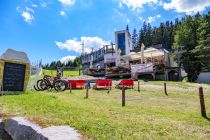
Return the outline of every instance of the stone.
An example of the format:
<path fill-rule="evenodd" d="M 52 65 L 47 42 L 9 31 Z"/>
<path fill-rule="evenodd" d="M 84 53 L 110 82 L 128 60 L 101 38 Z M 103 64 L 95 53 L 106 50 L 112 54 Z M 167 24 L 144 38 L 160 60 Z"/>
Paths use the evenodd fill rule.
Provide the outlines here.
<path fill-rule="evenodd" d="M 22 117 L 16 117 L 9 119 L 5 124 L 5 129 L 10 136 L 11 136 L 13 140 L 80 140 L 81 138 L 80 134 L 73 128 L 72 128 L 68 126 L 54 126 L 46 128 L 42 128 L 39 126 L 27 120 L 26 118 Z"/>
<path fill-rule="evenodd" d="M 2 119 L 0 119 L 0 140 L 12 140 L 12 138 L 8 135 L 4 129 L 4 123 Z"/>
<path fill-rule="evenodd" d="M 75 129 L 68 126 L 51 126 L 53 127 L 44 128 L 42 132 L 42 134 L 51 140 L 78 140 L 80 139 L 80 135 Z"/>
<path fill-rule="evenodd" d="M 45 140 L 45 139 L 47 140 L 47 138 L 41 135 L 41 128 L 35 124 L 30 122 L 26 119 L 22 117 L 13 117 L 15 118 L 8 119 L 8 120 L 5 124 L 5 129 L 7 133 L 11 136 L 13 140 Z"/>

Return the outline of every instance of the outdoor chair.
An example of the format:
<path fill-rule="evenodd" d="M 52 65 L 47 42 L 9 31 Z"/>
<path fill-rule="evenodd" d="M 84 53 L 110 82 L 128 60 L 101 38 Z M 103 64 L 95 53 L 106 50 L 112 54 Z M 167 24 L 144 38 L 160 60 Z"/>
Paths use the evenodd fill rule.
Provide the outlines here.
<path fill-rule="evenodd" d="M 125 79 L 127 80 L 121 80 L 119 84 L 116 85 L 116 88 L 120 88 L 120 89 L 124 87 L 125 88 L 133 88 L 134 86 L 134 81 L 130 79 Z"/>
<path fill-rule="evenodd" d="M 85 86 L 84 82 L 85 84 L 84 80 L 68 80 L 68 85 L 70 89 L 71 86 L 71 89 L 76 89 L 80 88 L 80 89 L 84 88 L 84 84 Z"/>
<path fill-rule="evenodd" d="M 111 91 L 112 85 L 112 80 L 110 79 L 104 79 L 100 80 L 97 80 L 96 84 L 93 86 L 93 89 L 110 89 Z"/>

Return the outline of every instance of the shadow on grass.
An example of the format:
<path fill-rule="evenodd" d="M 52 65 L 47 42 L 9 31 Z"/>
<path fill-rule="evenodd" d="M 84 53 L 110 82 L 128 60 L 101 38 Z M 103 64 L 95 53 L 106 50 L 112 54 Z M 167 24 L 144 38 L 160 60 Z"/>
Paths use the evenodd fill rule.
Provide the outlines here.
<path fill-rule="evenodd" d="M 207 115 L 206 117 L 202 117 L 205 119 L 209 121 L 210 121 L 210 119 Z"/>

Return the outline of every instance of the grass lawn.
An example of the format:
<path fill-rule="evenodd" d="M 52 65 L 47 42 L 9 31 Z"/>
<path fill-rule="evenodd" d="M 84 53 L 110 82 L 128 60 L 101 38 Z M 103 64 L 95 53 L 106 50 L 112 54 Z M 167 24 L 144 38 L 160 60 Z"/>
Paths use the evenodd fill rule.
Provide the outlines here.
<path fill-rule="evenodd" d="M 73 70 L 69 71 L 63 71 L 63 75 L 64 77 L 69 76 L 78 76 L 79 75 L 79 71 Z M 45 75 L 47 75 L 56 76 L 57 72 L 56 70 L 47 70 L 43 69 L 42 76 Z"/>
<path fill-rule="evenodd" d="M 165 96 L 163 90 L 163 82 L 141 82 L 141 90 L 139 94 L 136 89 L 132 90 L 126 90 L 126 106 L 121 108 L 121 91 L 113 88 L 108 95 L 107 91 L 99 90 L 90 90 L 90 95 L 88 99 L 84 99 L 85 94 L 85 90 L 72 90 L 72 94 L 67 91 L 58 93 L 54 91 L 37 92 L 33 90 L 28 90 L 26 94 L 0 96 L 0 116 L 6 117 L 12 115 L 26 116 L 45 127 L 51 125 L 69 125 L 74 127 L 87 137 L 93 139 L 117 139 L 115 140 L 124 139 L 197 139 L 210 139 L 210 120 L 201 117 L 200 112 L 200 107 L 198 95 L 198 90 L 199 84 L 193 84 L 187 83 L 183 84 L 178 82 L 174 83 L 168 82 L 168 92 L 169 96 Z M 210 85 L 202 85 L 204 88 L 204 93 L 206 104 L 207 115 L 210 117 Z"/>

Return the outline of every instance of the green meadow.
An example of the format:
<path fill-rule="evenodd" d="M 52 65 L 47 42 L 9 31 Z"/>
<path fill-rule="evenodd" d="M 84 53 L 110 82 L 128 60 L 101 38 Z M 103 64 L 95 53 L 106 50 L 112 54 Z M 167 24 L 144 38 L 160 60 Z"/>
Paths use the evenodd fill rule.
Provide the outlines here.
<path fill-rule="evenodd" d="M 197 84 L 174 82 L 168 82 L 167 91 L 169 96 L 165 96 L 163 89 L 163 81 L 152 81 L 145 82 L 141 81 L 140 86 L 140 92 L 137 91 L 137 87 L 126 90 L 126 103 L 125 107 L 121 107 L 121 90 L 113 88 L 108 94 L 106 90 L 89 90 L 89 99 L 84 99 L 86 90 L 72 90 L 72 93 L 68 89 L 64 92 L 49 91 L 37 92 L 33 90 L 28 90 L 26 93 L 18 95 L 10 95 L 0 96 L 0 116 L 6 119 L 11 116 L 25 116 L 44 127 L 55 125 L 68 125 L 77 129 L 84 137 L 84 139 L 117 139 L 115 140 L 124 139 L 201 139 L 210 139 L 210 123 L 208 118 L 201 117 L 200 110 L 200 106 L 198 94 L 198 87 L 202 86 L 204 89 L 204 94 L 206 106 L 207 116 L 210 117 L 210 85 L 202 84 Z"/>

